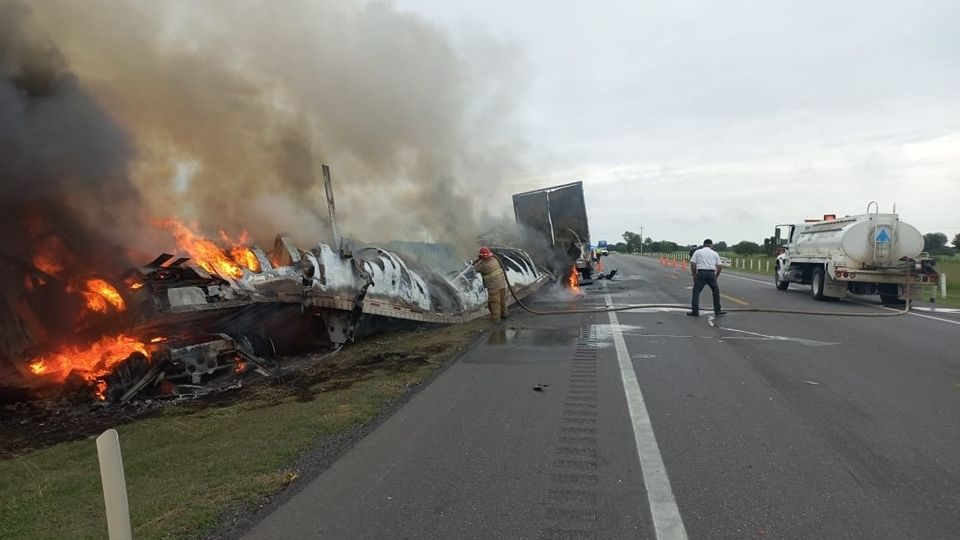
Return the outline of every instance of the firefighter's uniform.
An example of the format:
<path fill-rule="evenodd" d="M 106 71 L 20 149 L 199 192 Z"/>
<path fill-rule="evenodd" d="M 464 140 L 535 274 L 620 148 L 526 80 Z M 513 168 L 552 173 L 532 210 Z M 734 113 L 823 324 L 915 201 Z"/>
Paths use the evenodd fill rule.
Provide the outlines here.
<path fill-rule="evenodd" d="M 480 259 L 475 263 L 474 267 L 480 274 L 488 295 L 488 304 L 491 320 L 498 322 L 501 317 L 507 317 L 507 286 L 503 270 L 499 262 L 488 249 L 484 248 L 480 250 Z"/>

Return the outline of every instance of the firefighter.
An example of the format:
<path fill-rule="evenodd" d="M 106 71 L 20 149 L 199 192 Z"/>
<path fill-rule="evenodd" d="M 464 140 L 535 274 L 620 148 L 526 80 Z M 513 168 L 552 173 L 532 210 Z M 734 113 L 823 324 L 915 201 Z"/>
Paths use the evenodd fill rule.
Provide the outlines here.
<path fill-rule="evenodd" d="M 474 267 L 480 274 L 488 295 L 488 305 L 491 320 L 498 323 L 502 317 L 506 318 L 508 314 L 507 309 L 507 286 L 503 270 L 499 261 L 488 247 L 480 247 L 478 254 L 478 260 L 474 263 Z"/>

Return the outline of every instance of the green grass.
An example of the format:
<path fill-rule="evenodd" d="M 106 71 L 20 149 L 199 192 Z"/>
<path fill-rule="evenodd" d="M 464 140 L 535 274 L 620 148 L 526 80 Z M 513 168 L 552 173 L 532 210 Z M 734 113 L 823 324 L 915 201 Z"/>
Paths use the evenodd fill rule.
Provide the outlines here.
<path fill-rule="evenodd" d="M 941 298 L 938 291 L 936 300 L 936 304 L 948 307 L 960 307 L 960 260 L 955 255 L 954 258 L 938 260 L 936 264 L 936 268 L 938 272 L 947 274 L 947 298 Z"/>
<path fill-rule="evenodd" d="M 334 359 L 344 364 L 380 351 L 428 351 L 426 361 L 398 371 L 371 369 L 357 382 L 342 389 L 329 381 L 311 386 L 308 391 L 282 386 L 258 385 L 245 400 L 226 406 L 187 405 L 165 409 L 161 415 L 118 427 L 124 462 L 135 539 L 197 538 L 215 529 L 225 508 L 252 503 L 296 480 L 296 473 L 288 468 L 306 450 L 324 438 L 334 436 L 373 419 L 390 404 L 437 369 L 450 356 L 486 327 L 485 320 L 464 325 L 372 340 L 347 349 Z M 94 439 L 64 443 L 0 461 L 0 528 L 3 538 L 57 539 L 68 538 L 106 538 L 106 525 Z"/>

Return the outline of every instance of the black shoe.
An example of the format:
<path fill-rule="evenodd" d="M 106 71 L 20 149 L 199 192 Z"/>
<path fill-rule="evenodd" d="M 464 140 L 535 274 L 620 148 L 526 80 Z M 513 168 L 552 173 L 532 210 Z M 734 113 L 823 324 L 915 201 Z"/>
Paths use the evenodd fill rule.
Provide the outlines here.
<path fill-rule="evenodd" d="M 687 312 L 686 315 L 691 316 L 697 317 L 699 316 L 699 312 L 695 312 L 691 311 L 692 312 Z"/>
<path fill-rule="evenodd" d="M 720 310 L 722 311 L 717 311 L 715 312 L 715 316 L 720 316 L 725 315 L 729 312 L 725 311 Z"/>

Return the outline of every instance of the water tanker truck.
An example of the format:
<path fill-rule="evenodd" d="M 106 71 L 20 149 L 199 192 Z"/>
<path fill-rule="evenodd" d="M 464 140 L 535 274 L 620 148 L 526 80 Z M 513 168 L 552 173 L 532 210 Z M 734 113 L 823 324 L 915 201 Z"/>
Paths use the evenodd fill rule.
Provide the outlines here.
<path fill-rule="evenodd" d="M 908 297 L 918 299 L 922 286 L 935 284 L 938 279 L 933 259 L 923 252 L 924 240 L 918 229 L 900 220 L 896 213 L 880 213 L 876 201 L 867 205 L 867 213 L 839 218 L 828 214 L 821 220 L 808 220 L 802 223 L 778 225 L 775 234 L 779 254 L 776 261 L 774 278 L 777 289 L 786 291 L 791 283 L 810 285 L 814 299 L 820 300 L 845 297 L 847 293 L 862 295 L 879 295 L 883 303 L 898 303 Z"/>

